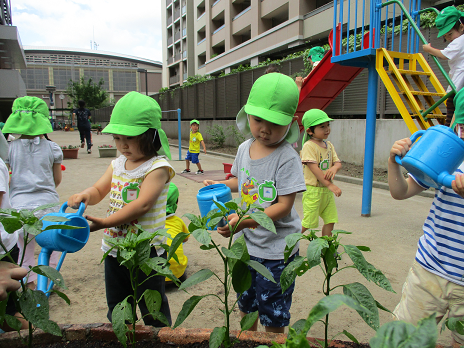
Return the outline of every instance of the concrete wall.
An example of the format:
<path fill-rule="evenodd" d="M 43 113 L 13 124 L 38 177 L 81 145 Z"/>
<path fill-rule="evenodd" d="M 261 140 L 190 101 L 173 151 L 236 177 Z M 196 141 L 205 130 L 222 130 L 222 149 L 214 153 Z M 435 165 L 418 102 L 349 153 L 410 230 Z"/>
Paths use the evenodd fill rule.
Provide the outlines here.
<path fill-rule="evenodd" d="M 331 132 L 329 139 L 334 145 L 338 155 L 342 161 L 358 164 L 362 166 L 364 160 L 365 126 L 365 120 L 335 120 L 331 125 Z M 386 168 L 389 152 L 394 141 L 407 137 L 411 135 L 403 120 L 377 120 L 376 125 L 376 136 L 374 166 L 377 168 Z M 204 138 L 208 149 L 208 142 L 209 136 L 206 130 L 213 125 L 220 125 L 225 129 L 230 125 L 235 125 L 235 121 L 201 121 L 200 127 L 200 131 Z M 169 138 L 178 139 L 178 129 L 177 122 L 167 121 L 162 123 L 162 127 Z M 182 139 L 188 140 L 189 136 L 189 121 L 181 121 L 181 128 Z M 229 138 L 225 145 L 233 145 L 233 140 Z"/>

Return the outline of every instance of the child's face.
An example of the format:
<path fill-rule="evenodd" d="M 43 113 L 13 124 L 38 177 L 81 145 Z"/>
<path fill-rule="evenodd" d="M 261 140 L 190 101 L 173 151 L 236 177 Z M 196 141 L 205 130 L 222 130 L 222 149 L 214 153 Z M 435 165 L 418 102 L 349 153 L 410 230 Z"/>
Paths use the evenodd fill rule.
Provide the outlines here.
<path fill-rule="evenodd" d="M 254 138 L 262 144 L 266 146 L 271 146 L 280 144 L 281 140 L 285 134 L 289 126 L 283 126 L 275 124 L 253 115 L 249 115 L 249 122 L 250 130 Z"/>
<path fill-rule="evenodd" d="M 323 123 L 318 125 L 314 127 L 314 132 L 312 132 L 308 127 L 307 132 L 312 138 L 321 139 L 327 139 L 331 131 L 329 122 L 325 122 Z"/>
<path fill-rule="evenodd" d="M 196 123 L 192 123 L 194 124 L 190 124 L 192 125 L 190 126 L 193 133 L 196 133 L 198 131 L 199 127 L 200 126 Z"/>
<path fill-rule="evenodd" d="M 457 38 L 461 36 L 464 32 L 464 25 L 461 24 L 459 28 L 459 30 L 454 29 L 454 28 L 444 35 L 444 37 L 447 42 L 451 42 L 455 40 Z"/>
<path fill-rule="evenodd" d="M 123 155 L 130 161 L 137 161 L 146 157 L 140 150 L 139 141 L 137 136 L 130 136 L 118 135 L 114 134 L 113 137 L 116 146 L 119 152 Z"/>

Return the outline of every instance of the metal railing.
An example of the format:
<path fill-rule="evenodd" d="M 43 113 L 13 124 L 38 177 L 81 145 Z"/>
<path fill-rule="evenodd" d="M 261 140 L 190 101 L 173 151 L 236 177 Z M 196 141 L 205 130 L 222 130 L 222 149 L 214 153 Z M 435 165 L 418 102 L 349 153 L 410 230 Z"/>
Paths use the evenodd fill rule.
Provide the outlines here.
<path fill-rule="evenodd" d="M 10 7 L 11 9 L 11 5 L 9 0 L 0 0 L 0 25 L 12 25 L 11 12 Z"/>
<path fill-rule="evenodd" d="M 171 77 L 170 76 L 169 81 L 171 85 L 179 82 L 179 75 L 176 75 Z"/>

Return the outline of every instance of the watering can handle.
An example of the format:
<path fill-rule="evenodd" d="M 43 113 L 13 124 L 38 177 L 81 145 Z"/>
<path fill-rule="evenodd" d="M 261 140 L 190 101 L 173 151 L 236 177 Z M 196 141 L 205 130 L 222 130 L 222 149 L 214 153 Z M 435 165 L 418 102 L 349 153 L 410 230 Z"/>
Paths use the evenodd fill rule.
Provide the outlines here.
<path fill-rule="evenodd" d="M 411 135 L 410 139 L 412 144 L 414 144 L 419 137 L 423 135 L 424 132 L 425 134 L 425 130 L 420 130 Z M 400 165 L 402 165 L 401 157 L 397 155 L 395 157 L 396 164 L 397 162 Z"/>
<path fill-rule="evenodd" d="M 82 216 L 86 208 L 84 203 L 82 202 L 81 201 L 77 212 L 78 215 Z M 63 204 L 60 209 L 60 213 L 64 213 L 67 207 L 68 207 L 67 202 L 63 203 Z"/>

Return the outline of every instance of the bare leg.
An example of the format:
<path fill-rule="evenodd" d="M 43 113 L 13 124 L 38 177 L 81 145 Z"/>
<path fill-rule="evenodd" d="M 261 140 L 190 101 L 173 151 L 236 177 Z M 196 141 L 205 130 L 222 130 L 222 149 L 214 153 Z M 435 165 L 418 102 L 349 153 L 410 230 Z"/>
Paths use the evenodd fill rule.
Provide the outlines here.
<path fill-rule="evenodd" d="M 189 170 L 190 162 L 189 160 L 186 160 L 186 169 Z"/>
<path fill-rule="evenodd" d="M 200 162 L 199 162 L 195 165 L 197 165 L 199 171 L 200 170 L 201 172 L 202 168 Z"/>
<path fill-rule="evenodd" d="M 322 229 L 322 236 L 330 236 L 332 235 L 332 231 L 334 227 L 334 223 L 328 223 L 330 224 L 325 224 Z"/>
<path fill-rule="evenodd" d="M 247 330 L 249 331 L 257 331 L 258 325 L 258 318 L 250 329 Z M 241 318 L 242 318 L 247 314 L 241 311 L 240 312 Z"/>

